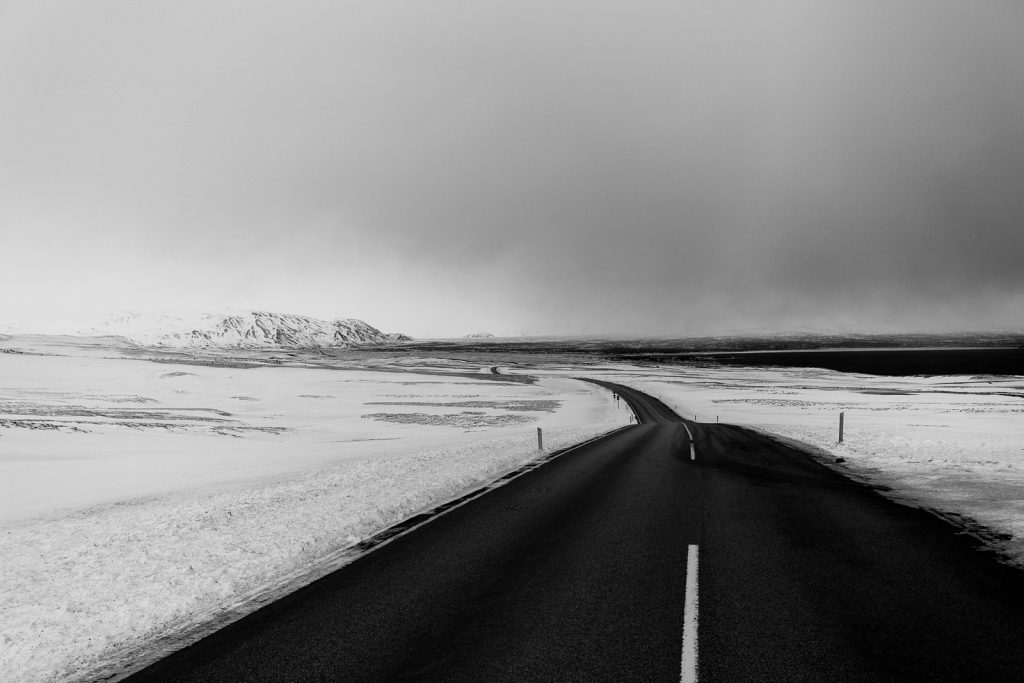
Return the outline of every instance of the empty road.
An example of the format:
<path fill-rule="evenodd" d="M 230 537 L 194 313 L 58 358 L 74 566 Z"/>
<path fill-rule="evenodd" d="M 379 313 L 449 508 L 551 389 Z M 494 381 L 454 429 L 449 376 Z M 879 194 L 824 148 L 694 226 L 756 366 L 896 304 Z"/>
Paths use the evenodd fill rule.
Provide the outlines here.
<path fill-rule="evenodd" d="M 684 421 L 658 400 L 624 386 L 600 383 L 627 399 L 641 422 L 560 456 L 390 542 L 340 570 L 133 675 L 131 681 L 681 681 L 753 681 L 1024 680 L 1024 576 L 976 549 L 972 539 L 925 512 L 896 504 L 790 448 L 737 427 Z"/>

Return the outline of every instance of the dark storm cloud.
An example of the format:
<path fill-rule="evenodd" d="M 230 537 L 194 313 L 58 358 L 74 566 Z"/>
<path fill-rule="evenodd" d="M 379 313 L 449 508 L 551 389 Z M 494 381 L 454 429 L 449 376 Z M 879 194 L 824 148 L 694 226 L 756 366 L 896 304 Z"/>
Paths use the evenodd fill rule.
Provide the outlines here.
<path fill-rule="evenodd" d="M 83 228 L 107 249 L 90 246 L 93 258 L 161 263 L 185 263 L 227 301 L 256 270 L 263 279 L 251 289 L 293 309 L 329 306 L 323 290 L 344 291 L 339 307 L 370 299 L 395 326 L 419 326 L 440 308 L 454 333 L 495 326 L 500 331 L 687 332 L 816 325 L 919 327 L 1021 326 L 1012 317 L 1024 299 L 1024 192 L 1024 51 L 1017 40 L 1024 23 L 1020 10 L 1001 2 L 808 2 L 743 3 L 445 2 L 406 3 L 18 5 L 9 10 L 0 51 L 2 176 L 7 226 L 26 225 L 51 239 Z"/>

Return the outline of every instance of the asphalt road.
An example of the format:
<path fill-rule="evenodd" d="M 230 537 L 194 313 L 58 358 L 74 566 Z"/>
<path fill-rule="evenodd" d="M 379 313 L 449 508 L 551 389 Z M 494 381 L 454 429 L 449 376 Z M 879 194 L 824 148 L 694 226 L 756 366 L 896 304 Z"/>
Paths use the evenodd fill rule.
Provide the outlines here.
<path fill-rule="evenodd" d="M 349 565 L 132 676 L 131 681 L 463 681 L 679 681 L 693 675 L 708 681 L 1024 680 L 1024 576 L 976 549 L 973 539 L 926 512 L 896 504 L 797 451 L 737 427 L 684 421 L 652 396 L 605 383 L 629 401 L 642 422 L 550 461 L 394 540 Z"/>

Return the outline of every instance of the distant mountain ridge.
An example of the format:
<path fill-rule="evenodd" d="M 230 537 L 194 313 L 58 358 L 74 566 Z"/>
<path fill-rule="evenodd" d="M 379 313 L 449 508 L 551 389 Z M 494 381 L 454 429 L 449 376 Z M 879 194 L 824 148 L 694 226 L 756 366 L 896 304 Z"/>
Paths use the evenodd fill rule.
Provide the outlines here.
<path fill-rule="evenodd" d="M 89 331 L 90 335 L 116 335 L 141 345 L 179 348 L 198 347 L 246 348 L 345 348 L 389 344 L 412 340 L 407 335 L 385 333 L 359 319 L 339 319 L 328 321 L 306 316 L 259 311 L 239 314 L 205 314 L 181 315 L 129 313 L 118 316 Z"/>

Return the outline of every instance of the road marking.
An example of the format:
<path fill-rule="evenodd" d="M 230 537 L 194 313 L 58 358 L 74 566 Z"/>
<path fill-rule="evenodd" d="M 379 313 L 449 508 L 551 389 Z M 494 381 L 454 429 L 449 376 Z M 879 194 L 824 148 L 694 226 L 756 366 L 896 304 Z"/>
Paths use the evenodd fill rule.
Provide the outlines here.
<path fill-rule="evenodd" d="M 698 679 L 698 672 L 697 668 L 698 654 L 698 545 L 690 544 L 688 548 L 685 593 L 684 621 L 682 643 L 681 672 L 680 683 L 695 683 Z"/>
<path fill-rule="evenodd" d="M 691 460 L 695 460 L 696 455 L 694 441 L 692 433 L 689 428 L 685 423 L 682 423 L 687 433 L 690 440 L 690 452 Z"/>

